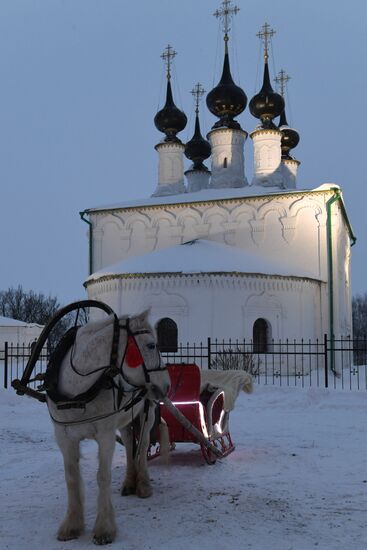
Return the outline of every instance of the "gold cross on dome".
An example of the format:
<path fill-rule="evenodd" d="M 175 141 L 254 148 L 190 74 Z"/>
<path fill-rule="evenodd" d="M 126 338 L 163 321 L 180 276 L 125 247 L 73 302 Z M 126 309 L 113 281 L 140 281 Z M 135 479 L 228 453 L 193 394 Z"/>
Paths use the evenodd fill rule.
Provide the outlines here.
<path fill-rule="evenodd" d="M 177 54 L 177 52 L 173 49 L 171 45 L 168 44 L 164 51 L 161 55 L 161 57 L 165 63 L 167 68 L 167 79 L 170 80 L 171 76 L 171 65 L 172 61 Z"/>
<path fill-rule="evenodd" d="M 237 14 L 240 9 L 236 6 L 231 6 L 231 0 L 222 0 L 222 8 L 215 11 L 213 15 L 217 18 L 221 18 L 223 25 L 224 39 L 227 43 L 228 39 L 228 34 L 230 30 L 230 23 L 232 16 Z"/>
<path fill-rule="evenodd" d="M 198 82 L 191 91 L 191 94 L 194 96 L 195 100 L 195 104 L 196 108 L 195 111 L 197 115 L 199 112 L 199 105 L 201 97 L 204 95 L 205 91 L 202 85 Z"/>
<path fill-rule="evenodd" d="M 269 49 L 270 39 L 276 34 L 275 30 L 270 28 L 270 25 L 266 22 L 265 22 L 261 29 L 257 34 L 256 36 L 260 38 L 263 41 L 264 45 L 264 57 L 265 61 L 267 61 L 269 57 L 268 53 Z"/>
<path fill-rule="evenodd" d="M 279 91 L 284 99 L 286 86 L 287 83 L 291 78 L 282 68 L 274 79 L 274 81 L 278 84 L 279 88 Z"/>

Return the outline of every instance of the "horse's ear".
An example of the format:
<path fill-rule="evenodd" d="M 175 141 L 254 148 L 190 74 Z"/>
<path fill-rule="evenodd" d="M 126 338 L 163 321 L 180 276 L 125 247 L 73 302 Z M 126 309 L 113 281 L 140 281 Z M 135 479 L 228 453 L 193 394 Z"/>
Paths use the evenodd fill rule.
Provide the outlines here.
<path fill-rule="evenodd" d="M 149 307 L 136 317 L 142 323 L 147 322 L 148 319 L 151 312 L 151 308 Z"/>

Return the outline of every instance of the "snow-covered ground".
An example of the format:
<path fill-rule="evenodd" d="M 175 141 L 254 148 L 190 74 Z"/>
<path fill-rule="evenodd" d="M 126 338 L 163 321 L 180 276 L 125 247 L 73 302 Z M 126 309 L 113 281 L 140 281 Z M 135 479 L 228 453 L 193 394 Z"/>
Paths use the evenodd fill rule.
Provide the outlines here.
<path fill-rule="evenodd" d="M 367 393 L 332 390 L 270 387 L 256 386 L 253 395 L 241 395 L 231 416 L 231 432 L 237 449 L 226 458 L 212 466 L 205 465 L 197 446 L 181 443 L 171 455 L 171 466 L 166 466 L 158 459 L 149 464 L 155 495 L 144 501 L 134 496 L 120 497 L 119 489 L 125 463 L 123 447 L 116 446 L 113 469 L 113 497 L 119 529 L 116 541 L 110 548 L 129 550 L 210 550 L 214 548 L 235 550 L 245 548 L 260 550 L 364 550 L 367 546 Z M 84 442 L 82 468 L 85 482 L 86 504 L 86 533 L 81 539 L 63 544 L 55 539 L 56 529 L 63 516 L 65 505 L 65 489 L 61 456 L 54 441 L 52 428 L 45 405 L 24 397 L 19 397 L 11 390 L 0 390 L 0 453 L 1 457 L 0 548 L 5 549 L 84 550 L 91 547 L 91 535 L 96 505 L 96 445 L 92 442 Z"/>

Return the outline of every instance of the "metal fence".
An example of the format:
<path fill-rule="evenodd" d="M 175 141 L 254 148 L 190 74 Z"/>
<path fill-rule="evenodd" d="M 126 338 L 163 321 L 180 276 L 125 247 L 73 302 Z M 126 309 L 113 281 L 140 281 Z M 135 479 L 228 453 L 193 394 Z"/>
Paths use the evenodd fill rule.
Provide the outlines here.
<path fill-rule="evenodd" d="M 328 339 L 325 334 L 323 341 L 299 340 L 272 341 L 266 345 L 266 350 L 259 350 L 258 345 L 251 340 L 215 340 L 208 338 L 206 343 L 179 345 L 176 352 L 161 353 L 167 363 L 195 363 L 202 369 L 216 369 L 220 370 L 235 369 L 246 370 L 252 374 L 255 383 L 269 385 L 311 387 L 321 387 L 347 389 L 367 389 L 367 339 L 352 340 L 351 338 L 339 339 Z"/>
<path fill-rule="evenodd" d="M 193 344 L 180 344 L 175 352 L 161 353 L 166 363 L 195 363 L 202 369 L 215 369 L 220 370 L 237 369 L 246 370 L 252 374 L 255 383 L 268 385 L 305 387 L 325 387 L 339 389 L 367 390 L 367 338 L 355 340 L 349 339 L 328 339 L 326 335 L 322 341 L 300 340 L 271 341 L 264 350 L 252 341 L 240 340 L 216 340 L 209 338 L 205 343 Z M 27 345 L 13 345 L 6 342 L 4 348 L 0 349 L 0 375 L 2 370 L 3 384 L 5 388 L 9 387 L 12 379 L 21 377 L 31 353 L 31 347 Z M 38 361 L 33 376 L 46 370 L 50 352 L 45 348 Z"/>
<path fill-rule="evenodd" d="M 4 347 L 0 349 L 0 375 L 2 373 L 3 384 L 4 388 L 10 387 L 12 379 L 21 378 L 23 372 L 30 357 L 32 349 L 32 345 L 28 344 L 14 344 L 5 342 Z M 47 348 L 45 348 L 39 357 L 34 371 L 34 375 L 46 371 L 49 358 L 49 352 Z"/>

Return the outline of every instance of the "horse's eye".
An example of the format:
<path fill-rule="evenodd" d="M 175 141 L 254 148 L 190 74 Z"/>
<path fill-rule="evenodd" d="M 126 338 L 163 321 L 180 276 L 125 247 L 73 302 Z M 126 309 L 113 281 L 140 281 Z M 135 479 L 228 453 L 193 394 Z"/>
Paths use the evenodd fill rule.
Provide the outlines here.
<path fill-rule="evenodd" d="M 150 343 L 148 344 L 147 345 L 148 349 L 153 350 L 156 348 L 156 344 L 154 343 Z"/>

